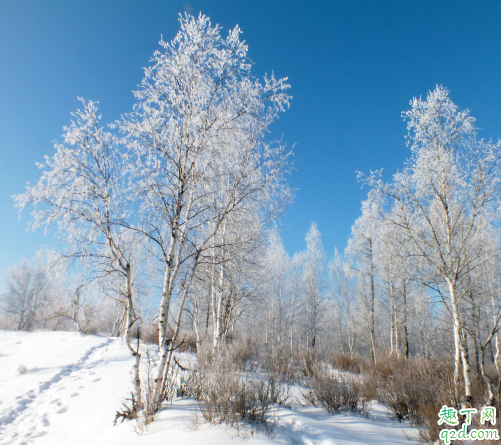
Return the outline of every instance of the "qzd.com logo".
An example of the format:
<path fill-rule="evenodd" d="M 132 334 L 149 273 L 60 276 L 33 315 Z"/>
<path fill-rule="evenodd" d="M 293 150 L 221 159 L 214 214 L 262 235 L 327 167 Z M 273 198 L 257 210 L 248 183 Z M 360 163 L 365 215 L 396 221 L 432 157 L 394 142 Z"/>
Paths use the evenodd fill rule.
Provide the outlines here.
<path fill-rule="evenodd" d="M 499 440 L 499 432 L 495 429 L 482 429 L 468 428 L 471 424 L 472 415 L 476 414 L 478 410 L 474 408 L 465 408 L 459 410 L 459 414 L 464 417 L 461 429 L 442 429 L 440 433 L 440 439 L 443 440 L 444 444 L 449 445 L 452 440 Z M 444 405 L 439 413 L 439 418 L 438 425 L 458 426 L 460 423 L 458 416 L 458 410 Z M 481 412 L 480 421 L 482 425 L 490 423 L 493 427 L 496 423 L 496 408 L 488 406 L 482 408 Z"/>

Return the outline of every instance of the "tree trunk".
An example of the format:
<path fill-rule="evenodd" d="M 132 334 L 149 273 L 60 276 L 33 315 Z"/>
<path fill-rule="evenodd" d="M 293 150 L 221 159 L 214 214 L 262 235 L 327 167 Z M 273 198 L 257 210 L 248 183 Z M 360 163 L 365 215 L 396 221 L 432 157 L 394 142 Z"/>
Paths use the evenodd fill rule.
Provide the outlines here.
<path fill-rule="evenodd" d="M 393 280 L 392 270 L 393 260 L 390 256 L 390 274 L 389 278 L 390 290 L 391 303 L 390 310 L 391 328 L 390 337 L 390 356 L 396 352 L 397 356 L 399 355 L 398 346 L 398 334 L 396 324 L 396 298 Z"/>
<path fill-rule="evenodd" d="M 455 283 L 448 279 L 453 317 L 453 326 L 455 350 L 455 358 L 454 381 L 456 394 L 459 395 L 460 381 L 460 368 L 462 362 L 463 368 L 463 376 L 465 388 L 464 387 L 465 395 L 465 402 L 466 406 L 471 406 L 472 399 L 471 390 L 470 367 L 466 350 L 461 332 L 461 324 L 458 303 L 456 299 L 455 288 Z"/>
<path fill-rule="evenodd" d="M 370 266 L 371 270 L 370 279 L 370 311 L 369 326 L 371 342 L 371 358 L 374 364 L 376 364 L 376 352 L 375 329 L 375 295 L 374 272 L 374 266 L 372 246 L 372 240 L 369 241 L 370 249 Z"/>
<path fill-rule="evenodd" d="M 198 264 L 200 252 L 200 250 L 194 260 L 194 264 L 190 273 L 190 279 L 184 286 L 180 304 L 177 318 L 175 321 L 175 327 L 172 338 L 171 347 L 169 348 L 168 355 L 164 372 L 161 385 L 162 390 L 160 396 L 160 400 L 156 403 L 160 403 L 165 397 L 165 392 L 167 384 L 169 377 L 169 372 L 171 368 L 173 354 L 176 347 L 176 343 L 178 339 L 180 331 L 182 316 L 184 309 L 185 302 L 191 286 L 193 282 Z"/>
<path fill-rule="evenodd" d="M 402 295 L 402 306 L 403 304 L 402 311 L 403 319 L 404 349 L 404 355 L 405 359 L 409 359 L 409 347 L 408 340 L 407 317 L 407 300 L 406 283 L 405 279 L 402 279 L 402 286 L 403 290 Z"/>
<path fill-rule="evenodd" d="M 222 337 L 223 329 L 222 322 L 223 313 L 222 315 L 223 307 L 224 279 L 224 266 L 225 256 L 224 247 L 222 247 L 222 256 L 221 260 L 220 269 L 218 289 L 215 307 L 214 334 L 213 348 L 216 350 L 219 348 Z M 221 245 L 224 246 L 226 225 L 226 222 L 223 223 L 221 238 Z"/>
<path fill-rule="evenodd" d="M 140 376 L 139 372 L 141 355 L 139 352 L 139 332 L 138 335 L 138 340 L 137 351 L 132 347 L 131 338 L 132 328 L 136 320 L 134 312 L 133 301 L 131 278 L 131 269 L 130 264 L 127 264 L 125 272 L 126 274 L 126 296 L 127 300 L 126 313 L 126 323 L 124 335 L 124 341 L 134 360 L 132 370 L 134 390 L 137 406 L 133 407 L 137 410 L 143 409 L 142 402 Z"/>
<path fill-rule="evenodd" d="M 501 374 L 501 347 L 500 343 L 499 334 L 497 331 L 494 337 L 495 343 L 495 349 L 496 349 L 494 357 L 494 364 L 496 368 L 498 374 Z M 491 287 L 491 297 L 493 312 L 494 324 L 495 326 L 498 322 L 496 315 L 497 311 L 496 310 L 496 306 L 495 295 Z"/>
<path fill-rule="evenodd" d="M 160 305 L 159 330 L 159 340 L 160 358 L 158 366 L 157 377 L 155 381 L 154 401 L 155 405 L 155 410 L 159 409 L 159 406 L 161 402 L 161 395 L 163 383 L 163 376 L 172 342 L 171 339 L 167 337 L 168 316 L 170 308 L 170 304 L 172 295 L 172 289 L 170 280 L 171 276 L 171 264 L 168 263 L 164 275 L 164 279 L 161 302 Z"/>

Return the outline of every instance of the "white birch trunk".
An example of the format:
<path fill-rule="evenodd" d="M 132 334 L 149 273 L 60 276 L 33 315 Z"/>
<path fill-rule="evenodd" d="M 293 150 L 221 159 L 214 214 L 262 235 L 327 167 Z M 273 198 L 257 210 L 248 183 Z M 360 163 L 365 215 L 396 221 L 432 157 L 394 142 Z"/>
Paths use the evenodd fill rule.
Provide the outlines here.
<path fill-rule="evenodd" d="M 217 295 L 215 303 L 214 336 L 214 340 L 213 345 L 215 351 L 220 347 L 222 336 L 223 329 L 222 322 L 222 311 L 223 309 L 222 304 L 224 284 L 224 267 L 225 255 L 224 248 L 226 225 L 226 221 L 223 222 L 222 232 L 221 236 L 222 254 L 219 277 L 219 282 Z"/>
<path fill-rule="evenodd" d="M 455 389 L 457 394 L 459 393 L 460 379 L 460 371 L 461 363 L 463 366 L 463 376 L 465 388 L 465 404 L 470 407 L 472 399 L 471 390 L 470 368 L 467 354 L 466 352 L 461 334 L 461 324 L 458 304 L 455 292 L 455 284 L 449 279 L 447 280 L 449 287 L 453 317 L 453 323 L 455 350 L 455 366 L 454 375 Z"/>
<path fill-rule="evenodd" d="M 402 279 L 402 300 L 403 309 L 402 307 L 403 317 L 403 328 L 404 340 L 403 338 L 404 346 L 404 355 L 405 359 L 408 359 L 409 355 L 408 333 L 407 324 L 407 297 L 406 284 L 405 279 Z"/>
<path fill-rule="evenodd" d="M 131 276 L 131 268 L 128 263 L 126 266 L 126 296 L 127 300 L 126 315 L 126 323 L 124 335 L 124 341 L 131 354 L 133 357 L 132 380 L 134 387 L 134 392 L 136 400 L 136 406 L 132 408 L 140 410 L 143 408 L 142 403 L 140 376 L 139 372 L 141 355 L 139 352 L 139 339 L 138 341 L 137 350 L 134 350 L 131 343 L 131 336 L 132 328 L 136 320 L 134 313 L 132 289 Z"/>

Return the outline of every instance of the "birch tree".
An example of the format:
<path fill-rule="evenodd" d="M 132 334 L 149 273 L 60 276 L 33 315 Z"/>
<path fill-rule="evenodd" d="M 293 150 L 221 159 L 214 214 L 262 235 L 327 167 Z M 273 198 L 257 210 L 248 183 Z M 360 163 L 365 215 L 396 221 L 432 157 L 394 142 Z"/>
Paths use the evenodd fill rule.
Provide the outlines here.
<path fill-rule="evenodd" d="M 366 295 L 364 299 L 368 312 L 368 316 L 367 323 L 371 346 L 371 358 L 375 363 L 377 346 L 376 333 L 376 276 L 378 268 L 376 251 L 376 247 L 381 228 L 383 210 L 381 200 L 381 196 L 376 193 L 370 193 L 368 199 L 362 202 L 362 215 L 357 219 L 352 227 L 352 234 L 348 242 L 345 254 L 353 260 L 355 269 L 361 280 L 361 286 L 367 290 L 362 290 L 362 295 Z"/>
<path fill-rule="evenodd" d="M 384 184 L 376 171 L 368 179 L 368 183 L 381 192 L 395 199 L 398 210 L 392 223 L 403 230 L 418 254 L 446 286 L 452 313 L 455 350 L 455 389 L 459 391 L 461 364 L 465 387 L 465 403 L 471 403 L 471 389 L 470 366 L 462 332 L 461 309 L 462 295 L 457 292 L 463 279 L 486 260 L 482 247 L 478 245 L 479 234 L 487 224 L 497 217 L 500 176 L 499 165 L 501 144 L 483 140 L 477 141 L 473 119 L 467 110 L 461 111 L 449 98 L 449 91 L 440 86 L 428 94 L 426 100 L 414 98 L 411 102 L 411 109 L 403 114 L 408 130 L 407 138 L 412 154 L 402 171 L 395 174 L 390 184 Z"/>
<path fill-rule="evenodd" d="M 302 341 L 300 327 L 302 316 L 304 312 L 304 305 L 305 301 L 304 296 L 304 269 L 306 253 L 303 251 L 293 255 L 290 262 L 290 269 L 288 277 L 288 311 L 290 322 L 289 328 L 290 332 L 290 351 L 291 355 L 301 347 L 303 343 Z"/>
<path fill-rule="evenodd" d="M 354 349 L 355 332 L 352 312 L 354 308 L 353 297 L 350 287 L 349 278 L 346 272 L 349 265 L 344 262 L 336 247 L 333 259 L 328 262 L 328 269 L 330 289 L 330 294 L 334 308 L 335 326 L 339 342 L 339 346 L 342 354 L 348 353 L 353 357 Z"/>
<path fill-rule="evenodd" d="M 38 328 L 43 328 L 44 312 L 46 312 L 46 306 L 50 304 L 50 285 L 46 268 L 39 260 L 34 267 L 28 260 L 24 260 L 21 264 L 14 266 L 9 272 L 6 282 L 6 291 L 1 295 L 2 305 L 5 312 L 14 320 L 17 330 L 25 330 L 29 331 Z"/>
<path fill-rule="evenodd" d="M 269 242 L 263 264 L 265 272 L 263 291 L 264 291 L 264 306 L 263 315 L 266 321 L 265 332 L 266 343 L 273 355 L 279 352 L 282 356 L 290 342 L 290 320 L 292 313 L 292 305 L 287 304 L 290 296 L 288 289 L 288 278 L 290 267 L 290 259 L 282 244 L 278 231 L 274 230 L 269 237 Z"/>
<path fill-rule="evenodd" d="M 287 167 L 287 156 L 282 145 L 265 143 L 263 138 L 268 126 L 288 104 L 289 98 L 283 91 L 288 88 L 285 80 L 266 76 L 262 82 L 250 76 L 251 64 L 247 57 L 247 46 L 239 38 L 240 30 L 237 26 L 224 38 L 220 36 L 220 26 L 212 26 L 209 19 L 201 14 L 197 19 L 187 14 L 180 18 L 181 29 L 172 42 L 161 41 L 162 50 L 155 53 L 139 89 L 135 94 L 137 101 L 134 112 L 126 116 L 119 124 L 132 156 L 137 159 L 134 172 L 143 200 L 140 219 L 143 233 L 152 242 L 165 266 L 159 316 L 159 334 L 160 356 L 154 397 L 156 410 L 160 405 L 185 302 L 200 264 L 206 262 L 215 241 L 225 243 L 225 233 L 231 214 L 251 206 L 263 221 L 273 210 L 273 205 L 289 195 L 282 179 Z M 179 295 L 179 313 L 174 319 L 174 333 L 170 336 L 168 328 L 172 297 L 175 292 Z"/>
<path fill-rule="evenodd" d="M 462 317 L 463 337 L 467 334 L 472 341 L 476 368 L 477 372 L 483 379 L 487 388 L 488 398 L 487 403 L 492 405 L 496 403 L 500 382 L 498 359 L 491 353 L 492 364 L 497 372 L 492 373 L 489 369 L 488 350 L 494 351 L 493 340 L 495 341 L 501 326 L 501 316 L 498 281 L 500 268 L 499 257 L 499 238 L 494 228 L 490 227 L 483 231 L 479 236 L 478 244 L 482 244 L 482 250 L 488 260 L 479 267 L 469 272 L 458 288 L 458 294 L 464 294 L 463 301 L 461 308 Z M 476 252 L 469 252 L 469 255 L 476 255 Z"/>
<path fill-rule="evenodd" d="M 118 274 L 124 282 L 124 292 L 127 304 L 124 340 L 134 359 L 133 378 L 137 399 L 141 401 L 139 373 L 140 353 L 131 345 L 131 331 L 136 319 L 134 307 L 132 282 L 133 268 L 138 266 L 132 262 L 137 246 L 134 233 L 130 233 L 125 227 L 128 214 L 128 198 L 130 194 L 125 185 L 125 160 L 119 150 L 116 138 L 99 124 L 101 117 L 98 113 L 96 103 L 82 100 L 83 109 L 71 114 L 76 118 L 69 127 L 64 127 L 64 143 L 55 143 L 55 154 L 51 157 L 46 155 L 44 164 L 37 164 L 43 173 L 35 186 L 27 186 L 25 193 L 14 196 L 17 206 L 22 210 L 31 204 L 35 207 L 32 212 L 33 220 L 29 226 L 34 229 L 56 225 L 57 233 L 66 248 L 65 255 L 70 258 L 81 258 L 93 269 L 97 276 L 104 276 Z"/>
<path fill-rule="evenodd" d="M 321 241 L 321 235 L 316 224 L 313 221 L 305 238 L 307 247 L 305 255 L 304 271 L 304 300 L 306 320 L 306 344 L 308 348 L 314 349 L 317 341 L 322 319 L 322 311 L 324 303 L 325 277 L 324 268 L 325 256 Z"/>

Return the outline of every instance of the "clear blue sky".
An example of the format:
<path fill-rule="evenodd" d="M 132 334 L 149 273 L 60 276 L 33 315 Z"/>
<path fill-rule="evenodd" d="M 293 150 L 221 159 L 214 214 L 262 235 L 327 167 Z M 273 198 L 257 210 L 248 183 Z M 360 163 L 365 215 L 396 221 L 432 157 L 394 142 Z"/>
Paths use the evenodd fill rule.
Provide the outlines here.
<path fill-rule="evenodd" d="M 418 1 L 350 0 L 341 1 L 223 0 L 190 1 L 160 0 L 0 0 L 0 276 L 23 257 L 31 258 L 41 245 L 53 243 L 53 237 L 25 231 L 30 215 L 26 212 L 19 221 L 10 195 L 22 192 L 26 182 L 35 182 L 40 174 L 34 163 L 53 153 L 52 140 L 61 139 L 62 127 L 70 122 L 70 112 L 78 108 L 77 96 L 99 101 L 104 121 L 111 122 L 130 110 L 133 103 L 132 91 L 142 79 L 142 67 L 147 66 L 161 36 L 170 41 L 178 30 L 177 15 L 185 10 L 197 15 L 200 10 L 226 30 L 238 24 L 248 45 L 256 77 L 273 70 L 277 77 L 289 77 L 293 99 L 290 108 L 272 128 L 272 136 L 283 136 L 289 145 L 296 144 L 296 171 L 290 178 L 291 187 L 297 188 L 295 201 L 281 221 L 282 234 L 286 249 L 291 253 L 304 248 L 304 236 L 312 221 L 316 221 L 321 232 L 326 253 L 332 255 L 335 246 L 343 250 L 367 190 L 360 190 L 355 171 L 384 168 L 387 178 L 401 166 L 408 154 L 404 139 L 406 128 L 400 116 L 413 96 L 424 95 L 438 83 L 451 89 L 451 98 L 462 108 L 468 107 L 476 118 L 482 137 L 497 139 L 501 134 L 501 1 L 423 0 Z"/>

